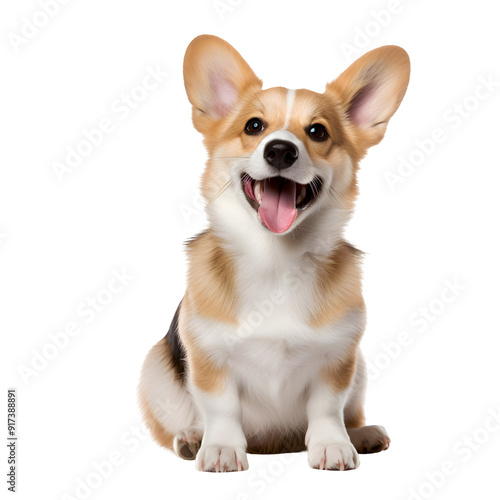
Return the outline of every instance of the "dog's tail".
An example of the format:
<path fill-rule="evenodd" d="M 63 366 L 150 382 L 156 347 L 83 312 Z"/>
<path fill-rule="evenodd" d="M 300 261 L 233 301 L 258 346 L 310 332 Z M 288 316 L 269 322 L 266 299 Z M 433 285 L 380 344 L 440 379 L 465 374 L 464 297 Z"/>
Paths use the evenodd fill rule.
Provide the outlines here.
<path fill-rule="evenodd" d="M 152 347 L 146 358 L 143 366 L 138 390 L 139 400 L 145 422 L 155 440 L 161 445 L 173 450 L 174 438 L 179 431 L 192 426 L 196 418 L 194 406 L 191 397 L 179 375 L 174 365 L 170 346 L 166 339 L 163 339 Z"/>

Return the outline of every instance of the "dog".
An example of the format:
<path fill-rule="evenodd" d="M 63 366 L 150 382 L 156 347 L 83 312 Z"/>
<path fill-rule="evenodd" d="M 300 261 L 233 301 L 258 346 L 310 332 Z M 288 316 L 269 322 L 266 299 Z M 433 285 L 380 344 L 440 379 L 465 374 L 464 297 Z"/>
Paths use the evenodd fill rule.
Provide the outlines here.
<path fill-rule="evenodd" d="M 410 65 L 407 53 L 398 46 L 384 46 L 364 54 L 320 93 L 279 87 L 263 90 L 261 81 L 238 52 L 227 42 L 209 34 L 196 37 L 187 48 L 183 67 L 185 88 L 192 107 L 193 126 L 202 134 L 209 157 L 200 183 L 210 227 L 187 243 L 188 270 L 186 290 L 166 336 L 151 349 L 144 362 L 139 385 L 139 398 L 145 422 L 155 440 L 182 458 L 195 461 L 196 470 L 218 472 L 247 470 L 247 453 L 278 453 L 307 451 L 310 467 L 325 470 L 347 470 L 359 467 L 359 455 L 388 449 L 390 440 L 383 426 L 365 426 L 364 399 L 367 375 L 359 344 L 365 328 L 366 312 L 361 290 L 360 251 L 343 240 L 343 229 L 350 218 L 358 191 L 356 179 L 359 163 L 369 148 L 382 140 L 389 120 L 401 104 L 409 81 Z"/>

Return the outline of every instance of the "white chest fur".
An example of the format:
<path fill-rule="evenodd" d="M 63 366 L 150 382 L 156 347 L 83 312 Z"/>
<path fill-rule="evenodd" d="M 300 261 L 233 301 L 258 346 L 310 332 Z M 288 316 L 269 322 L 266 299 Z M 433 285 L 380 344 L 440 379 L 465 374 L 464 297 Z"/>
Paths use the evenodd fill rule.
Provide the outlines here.
<path fill-rule="evenodd" d="M 283 240 L 255 225 L 245 225 L 246 217 L 238 212 L 238 204 L 230 204 L 232 217 L 225 223 L 232 223 L 227 249 L 236 265 L 236 287 L 239 301 L 238 324 L 234 326 L 204 319 L 195 315 L 190 318 L 191 330 L 197 334 L 197 341 L 206 353 L 229 369 L 229 376 L 237 383 L 242 407 L 242 423 L 245 430 L 256 433 L 266 428 L 283 426 L 289 428 L 303 425 L 306 420 L 305 412 L 309 389 L 317 378 L 321 367 L 343 357 L 357 339 L 356 333 L 362 329 L 365 320 L 364 311 L 352 310 L 340 320 L 321 329 L 314 329 L 310 325 L 317 301 L 318 260 L 330 252 L 340 239 L 342 217 L 334 217 L 327 230 L 310 231 L 308 238 Z M 217 203 L 222 204 L 231 200 L 228 193 Z"/>
<path fill-rule="evenodd" d="M 290 428 L 302 426 L 306 420 L 305 411 L 309 388 L 316 378 L 321 367 L 342 357 L 353 344 L 353 333 L 358 332 L 364 322 L 364 312 L 353 310 L 338 322 L 321 329 L 313 329 L 308 322 L 314 309 L 316 272 L 312 261 L 288 262 L 283 260 L 272 267 L 263 265 L 258 269 L 243 258 L 238 263 L 238 290 L 241 301 L 237 327 L 210 321 L 194 315 L 191 319 L 193 331 L 201 332 L 197 340 L 209 355 L 229 368 L 231 378 L 237 382 L 242 406 L 242 424 L 247 433 L 258 433 L 266 429 L 279 427 Z"/>

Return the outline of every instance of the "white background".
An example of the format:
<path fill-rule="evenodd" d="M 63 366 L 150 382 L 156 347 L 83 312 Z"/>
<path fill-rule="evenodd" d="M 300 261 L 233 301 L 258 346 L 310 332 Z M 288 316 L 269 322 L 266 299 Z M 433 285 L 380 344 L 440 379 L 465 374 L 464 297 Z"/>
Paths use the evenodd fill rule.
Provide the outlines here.
<path fill-rule="evenodd" d="M 500 176 L 498 159 L 500 83 L 498 17 L 489 1 L 467 3 L 400 0 L 396 13 L 374 17 L 395 2 L 230 0 L 235 5 L 220 14 L 211 0 L 186 2 L 97 0 L 71 0 L 20 46 L 23 26 L 41 11 L 36 0 L 18 0 L 1 6 L 1 76 L 0 286 L 3 386 L 18 389 L 18 499 L 83 498 L 78 481 L 91 481 L 88 499 L 171 498 L 242 499 L 331 497 L 363 499 L 470 498 L 497 491 L 499 429 L 487 416 L 499 412 L 498 315 L 499 302 L 498 229 Z M 390 451 L 362 458 L 360 469 L 346 474 L 309 470 L 305 453 L 287 456 L 249 456 L 250 471 L 232 474 L 204 474 L 155 444 L 141 431 L 131 438 L 140 422 L 135 393 L 140 368 L 148 349 L 164 335 L 185 287 L 184 241 L 205 227 L 196 191 L 205 159 L 200 137 L 192 127 L 182 80 L 182 57 L 190 40 L 203 32 L 224 37 L 238 49 L 269 88 L 276 85 L 320 91 L 356 57 L 345 55 L 345 44 L 358 45 L 359 53 L 388 43 L 405 47 L 412 61 L 412 76 L 406 98 L 389 126 L 385 140 L 361 162 L 360 195 L 355 216 L 347 230 L 347 239 L 366 252 L 364 287 L 369 319 L 363 345 L 372 370 L 367 402 L 368 422 L 385 425 L 392 438 Z M 106 117 L 115 126 L 78 166 L 58 180 L 53 162 L 64 162 L 68 147 L 75 147 Z M 134 278 L 92 320 L 81 312 L 88 297 L 103 296 L 113 271 L 123 271 Z M 49 334 L 60 332 L 72 321 L 82 330 L 54 355 Z M 18 370 L 44 349 L 54 358 L 25 380 Z M 169 73 L 154 90 L 136 90 L 150 66 Z M 391 190 L 387 173 L 396 173 L 403 157 L 421 163 Z M 116 100 L 131 92 L 143 99 L 130 113 L 117 111 Z M 106 478 L 96 475 L 94 465 L 109 459 L 121 457 Z M 439 299 L 448 279 L 461 285 L 459 293 L 447 292 L 447 304 Z M 498 83 L 488 92 L 479 88 L 482 101 L 474 97 L 482 77 Z M 437 127 L 446 138 L 434 147 L 428 143 Z M 415 140 L 426 141 L 430 155 L 419 154 Z M 445 477 L 437 473 L 446 461 L 452 472 Z M 6 473 L 7 449 L 4 445 L 0 458 Z M 423 321 L 420 307 L 435 311 Z M 464 103 L 468 117 L 456 118 Z M 405 347 L 395 345 L 403 333 Z M 3 415 L 7 396 L 1 396 Z"/>

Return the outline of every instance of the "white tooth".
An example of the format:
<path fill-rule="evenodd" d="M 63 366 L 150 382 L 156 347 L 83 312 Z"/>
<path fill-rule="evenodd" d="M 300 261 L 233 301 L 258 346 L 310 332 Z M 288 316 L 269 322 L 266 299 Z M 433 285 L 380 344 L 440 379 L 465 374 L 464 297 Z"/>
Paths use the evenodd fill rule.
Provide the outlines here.
<path fill-rule="evenodd" d="M 256 181 L 254 187 L 254 195 L 256 199 L 259 204 L 262 202 L 262 182 L 260 181 Z"/>

